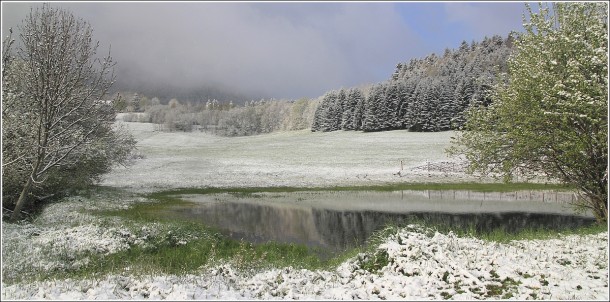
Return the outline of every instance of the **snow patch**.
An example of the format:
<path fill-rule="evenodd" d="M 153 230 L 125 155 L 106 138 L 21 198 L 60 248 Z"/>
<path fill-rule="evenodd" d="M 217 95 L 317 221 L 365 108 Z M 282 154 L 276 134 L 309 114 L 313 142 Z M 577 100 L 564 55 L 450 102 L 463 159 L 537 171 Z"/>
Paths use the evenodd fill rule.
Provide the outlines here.
<path fill-rule="evenodd" d="M 297 269 L 291 267 L 266 270 L 255 274 L 240 272 L 227 263 L 203 270 L 198 274 L 155 276 L 112 275 L 100 279 L 68 280 L 55 280 L 25 284 L 11 284 L 2 288 L 2 299 L 58 299 L 67 300 L 114 299 L 153 299 L 182 300 L 224 299 L 229 300 L 252 299 L 362 299 L 366 300 L 477 299 L 543 299 L 608 300 L 608 282 L 607 233 L 583 236 L 571 235 L 561 239 L 521 241 L 506 243 L 494 243 L 466 237 L 458 237 L 453 234 L 443 234 L 416 226 L 409 226 L 399 230 L 378 247 L 376 252 L 387 256 L 387 264 L 374 273 L 362 267 L 363 260 L 372 255 L 362 254 L 348 260 L 332 271 Z"/>

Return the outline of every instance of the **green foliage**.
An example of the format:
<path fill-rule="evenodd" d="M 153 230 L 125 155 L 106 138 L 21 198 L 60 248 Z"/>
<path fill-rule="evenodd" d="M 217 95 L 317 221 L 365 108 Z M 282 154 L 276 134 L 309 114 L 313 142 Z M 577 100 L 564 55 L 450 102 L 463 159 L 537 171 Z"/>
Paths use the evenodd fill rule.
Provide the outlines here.
<path fill-rule="evenodd" d="M 288 124 L 287 127 L 288 130 L 301 130 L 310 127 L 311 123 L 311 110 L 314 106 L 309 105 L 314 101 L 304 98 L 303 98 L 294 102 L 291 107 L 290 111 L 290 115 L 287 121 Z"/>
<path fill-rule="evenodd" d="M 463 154 L 470 162 L 469 172 L 479 172 L 501 175 L 507 182 L 517 175 L 532 177 L 543 175 L 551 179 L 556 179 L 577 188 L 586 196 L 580 206 L 592 210 L 599 220 L 607 221 L 607 159 L 608 155 L 607 142 L 608 72 L 607 47 L 607 3 L 558 3 L 553 5 L 552 14 L 548 6 L 542 6 L 539 13 L 533 13 L 528 5 L 530 21 L 524 24 L 526 31 L 518 35 L 515 41 L 516 52 L 508 60 L 508 74 L 495 88 L 492 94 L 493 103 L 488 106 L 473 107 L 468 113 L 464 132 L 453 141 L 453 146 L 448 150 L 451 155 Z"/>
<path fill-rule="evenodd" d="M 386 250 L 377 250 L 371 257 L 367 254 L 361 254 L 357 259 L 361 268 L 371 273 L 376 274 L 380 272 L 382 268 L 389 264 L 389 256 Z"/>
<path fill-rule="evenodd" d="M 517 286 L 522 283 L 520 282 L 508 277 L 504 279 L 500 279 L 498 275 L 493 271 L 491 271 L 492 279 L 491 279 L 494 283 L 489 284 L 485 285 L 487 291 L 485 296 L 489 298 L 500 297 L 500 296 L 504 299 L 508 299 L 512 297 L 514 293 L 518 292 Z"/>

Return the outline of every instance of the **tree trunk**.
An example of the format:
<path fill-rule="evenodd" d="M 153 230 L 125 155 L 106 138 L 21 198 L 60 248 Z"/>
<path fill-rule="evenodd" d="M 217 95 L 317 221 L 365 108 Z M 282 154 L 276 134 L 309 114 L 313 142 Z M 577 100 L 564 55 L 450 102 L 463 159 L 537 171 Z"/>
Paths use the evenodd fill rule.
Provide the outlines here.
<path fill-rule="evenodd" d="M 601 196 L 599 195 L 591 194 L 587 196 L 590 200 L 592 208 L 593 208 L 593 213 L 599 223 L 606 223 L 608 220 L 608 199 Z"/>
<path fill-rule="evenodd" d="M 10 218 L 10 221 L 14 222 L 20 219 L 21 217 L 21 210 L 27 202 L 31 189 L 33 182 L 32 177 L 30 176 L 21 193 L 14 209 L 12 214 Z"/>

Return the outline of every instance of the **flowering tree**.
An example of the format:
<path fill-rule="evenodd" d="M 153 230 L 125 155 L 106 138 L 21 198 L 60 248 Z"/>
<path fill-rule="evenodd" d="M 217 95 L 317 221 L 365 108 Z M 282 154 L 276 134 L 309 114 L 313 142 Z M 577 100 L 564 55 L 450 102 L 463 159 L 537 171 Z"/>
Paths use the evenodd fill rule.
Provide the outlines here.
<path fill-rule="evenodd" d="M 482 106 L 473 108 L 468 112 L 465 130 L 453 142 L 453 146 L 448 150 L 450 154 L 463 154 L 470 162 L 469 172 L 500 173 L 508 182 L 517 172 L 527 176 L 544 175 L 577 187 L 584 197 L 577 205 L 592 211 L 600 221 L 607 221 L 608 213 L 607 190 L 608 150 L 607 146 L 608 74 L 608 44 L 607 3 L 588 3 L 566 2 L 540 7 L 539 13 L 534 13 L 528 4 L 529 22 L 524 22 L 525 32 L 518 35 L 515 42 L 516 52 L 510 57 L 508 74 L 495 88 L 492 95 L 493 103 L 487 107 Z"/>

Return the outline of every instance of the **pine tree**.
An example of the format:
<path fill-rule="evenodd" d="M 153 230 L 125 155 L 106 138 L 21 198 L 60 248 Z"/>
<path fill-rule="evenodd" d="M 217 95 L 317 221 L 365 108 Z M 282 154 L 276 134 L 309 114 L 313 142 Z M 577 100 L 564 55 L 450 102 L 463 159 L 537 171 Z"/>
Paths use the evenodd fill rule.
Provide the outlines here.
<path fill-rule="evenodd" d="M 470 44 L 464 41 L 457 50 L 445 49 L 442 57 L 435 54 L 431 54 L 422 59 L 413 59 L 405 63 L 398 63 L 389 80 L 375 85 L 384 87 L 383 96 L 378 90 L 372 89 L 368 96 L 360 103 L 347 92 L 344 100 L 339 91 L 339 108 L 335 105 L 329 107 L 323 114 L 337 116 L 337 110 L 341 111 L 339 126 L 333 125 L 326 130 L 335 129 L 375 131 L 399 129 L 409 129 L 413 131 L 441 131 L 461 128 L 465 122 L 464 111 L 471 106 L 481 104 L 490 105 L 489 93 L 499 74 L 507 70 L 506 61 L 512 50 L 514 38 L 510 36 L 505 40 L 498 36 L 484 38 L 480 43 L 474 41 Z"/>
<path fill-rule="evenodd" d="M 368 97 L 366 98 L 362 130 L 367 132 L 380 130 L 383 122 L 380 118 L 382 111 L 381 107 L 383 106 L 384 98 L 384 85 L 378 84 L 372 88 Z"/>
<path fill-rule="evenodd" d="M 339 130 L 343 129 L 343 117 L 345 112 L 349 110 L 351 110 L 349 106 L 348 105 L 347 95 L 345 89 L 341 88 L 337 94 L 336 101 L 335 118 L 336 120 L 334 124 L 333 131 L 335 130 Z"/>
<path fill-rule="evenodd" d="M 442 77 L 439 82 L 439 86 L 436 88 L 438 100 L 438 106 L 436 110 L 435 125 L 435 131 L 446 131 L 451 129 L 451 121 L 453 116 L 457 114 L 454 110 L 453 106 L 454 102 L 454 89 L 452 86 L 451 78 L 447 77 Z"/>
<path fill-rule="evenodd" d="M 341 126 L 343 130 L 356 130 L 355 114 L 358 104 L 360 98 L 361 100 L 361 95 L 358 89 L 353 88 L 348 91 L 346 96 L 346 100 L 344 104 L 344 109 L 342 118 L 342 122 Z"/>
<path fill-rule="evenodd" d="M 385 86 L 383 113 L 381 117 L 383 119 L 383 123 L 380 130 L 386 130 L 399 129 L 401 124 L 399 119 L 400 97 L 400 93 L 399 88 L 397 82 L 391 82 Z"/>
<path fill-rule="evenodd" d="M 355 103 L 355 107 L 353 113 L 352 130 L 362 130 L 363 118 L 366 98 L 360 89 L 353 89 L 350 93 L 350 97 Z"/>
<path fill-rule="evenodd" d="M 323 99 L 316 108 L 314 115 L 313 122 L 311 127 L 311 131 L 313 132 L 320 131 L 324 131 L 323 128 L 324 121 L 327 113 L 328 107 L 327 109 L 327 104 Z M 251 106 L 247 108 L 251 108 L 253 106 Z"/>

